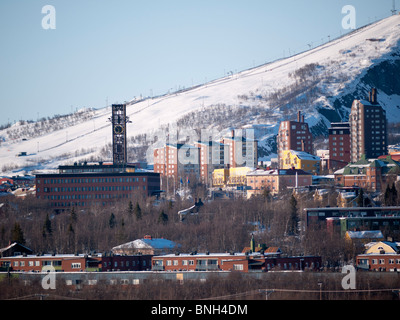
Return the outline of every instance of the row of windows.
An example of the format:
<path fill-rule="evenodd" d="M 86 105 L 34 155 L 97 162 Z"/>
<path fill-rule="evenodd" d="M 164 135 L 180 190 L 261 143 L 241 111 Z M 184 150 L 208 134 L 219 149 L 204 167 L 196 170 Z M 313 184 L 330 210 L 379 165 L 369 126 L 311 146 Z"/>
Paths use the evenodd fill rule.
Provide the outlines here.
<path fill-rule="evenodd" d="M 93 194 L 95 195 L 89 194 L 76 194 L 78 195 L 72 194 L 74 195 L 55 195 L 43 196 L 42 200 L 43 199 L 52 200 L 71 200 L 92 199 L 105 199 L 124 198 L 131 198 L 131 195 L 123 194 Z"/>
<path fill-rule="evenodd" d="M 102 186 L 100 187 L 58 187 L 50 188 L 44 187 L 43 190 L 45 193 L 54 192 L 75 192 L 106 191 L 132 191 L 136 189 L 137 190 L 141 189 L 146 190 L 146 186 L 141 186 L 143 187 L 137 186 L 125 186 Z M 37 188 L 37 191 L 40 192 L 41 188 Z"/>
<path fill-rule="evenodd" d="M 372 265 L 382 264 L 386 264 L 386 260 L 389 264 L 400 264 L 400 259 L 398 258 L 396 259 L 392 258 L 384 259 L 386 258 L 382 258 L 380 259 L 372 259 L 371 261 Z M 360 259 L 359 262 L 359 264 L 369 264 L 369 260 L 367 259 Z"/>
<path fill-rule="evenodd" d="M 119 261 L 119 264 L 118 261 L 114 261 L 113 267 L 117 268 L 118 267 L 128 267 L 133 266 L 131 267 L 140 266 L 140 261 L 137 261 L 137 262 L 134 260 L 131 261 L 128 260 L 124 261 Z M 103 264 L 104 268 L 111 267 L 112 265 L 111 261 L 104 261 Z M 146 267 L 147 264 L 146 260 L 142 260 L 142 266 L 145 267 Z"/>
<path fill-rule="evenodd" d="M 130 177 L 126 178 L 121 177 L 119 178 L 76 178 L 66 179 L 62 178 L 56 179 L 44 179 L 44 183 L 47 184 L 52 184 L 81 183 L 117 183 L 115 182 L 121 183 L 125 182 L 127 183 L 138 182 L 141 180 L 146 183 L 146 177 L 139 178 L 139 177 L 134 178 Z M 41 179 L 38 179 L 37 182 L 39 184 L 41 183 Z"/>

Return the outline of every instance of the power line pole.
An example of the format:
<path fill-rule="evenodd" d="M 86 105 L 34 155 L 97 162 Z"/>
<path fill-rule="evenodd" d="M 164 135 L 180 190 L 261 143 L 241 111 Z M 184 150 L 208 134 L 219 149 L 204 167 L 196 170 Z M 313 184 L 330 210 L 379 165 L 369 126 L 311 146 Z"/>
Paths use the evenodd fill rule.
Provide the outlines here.
<path fill-rule="evenodd" d="M 392 15 L 396 15 L 397 13 L 396 6 L 396 2 L 397 1 L 393 0 L 393 6 L 391 11 L 392 13 Z"/>

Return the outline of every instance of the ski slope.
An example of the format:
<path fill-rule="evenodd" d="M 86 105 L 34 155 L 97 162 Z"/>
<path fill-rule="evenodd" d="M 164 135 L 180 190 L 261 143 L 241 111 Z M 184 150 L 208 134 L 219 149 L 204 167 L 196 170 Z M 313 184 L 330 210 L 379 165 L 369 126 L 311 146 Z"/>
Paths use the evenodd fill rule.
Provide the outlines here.
<path fill-rule="evenodd" d="M 161 126 L 173 123 L 188 113 L 219 104 L 230 106 L 241 106 L 238 95 L 254 92 L 272 92 L 287 87 L 295 80 L 288 75 L 310 63 L 317 63 L 324 67 L 324 72 L 331 75 L 346 75 L 346 83 L 338 76 L 336 81 L 324 82 L 322 89 L 324 93 L 313 105 L 328 108 L 332 107 L 330 98 L 350 91 L 362 74 L 370 67 L 383 59 L 392 59 L 390 53 L 399 46 L 400 36 L 400 15 L 395 15 L 354 31 L 344 36 L 302 53 L 209 82 L 203 85 L 155 98 L 128 102 L 127 114 L 132 122 L 127 125 L 128 137 L 156 130 Z M 85 122 L 60 130 L 34 138 L 13 140 L 7 139 L 7 129 L 0 132 L 0 136 L 5 138 L 0 147 L 0 169 L 3 175 L 12 175 L 29 173 L 33 170 L 53 170 L 62 164 L 70 164 L 98 153 L 103 147 L 111 142 L 111 124 L 108 120 L 111 114 L 111 107 L 95 110 L 93 118 Z M 321 120 L 321 114 L 311 109 L 305 116 L 311 126 Z M 388 96 L 383 94 L 381 98 L 387 103 L 400 105 L 400 92 L 399 95 Z M 387 110 L 388 119 L 393 121 L 400 118 L 400 113 L 398 109 Z M 277 130 L 278 122 L 272 123 L 249 123 L 249 125 L 265 125 L 271 127 L 271 135 Z M 265 104 L 279 116 L 280 110 Z M 27 156 L 16 156 L 22 152 L 26 152 Z"/>

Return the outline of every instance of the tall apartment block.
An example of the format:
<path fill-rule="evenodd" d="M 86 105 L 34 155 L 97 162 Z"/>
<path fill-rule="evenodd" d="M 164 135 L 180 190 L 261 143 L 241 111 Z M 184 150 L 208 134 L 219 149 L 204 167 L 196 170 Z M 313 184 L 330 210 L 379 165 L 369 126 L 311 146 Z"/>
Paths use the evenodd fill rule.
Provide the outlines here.
<path fill-rule="evenodd" d="M 283 156 L 283 152 L 286 150 L 303 151 L 312 154 L 313 152 L 313 141 L 311 132 L 310 132 L 308 124 L 304 122 L 304 117 L 299 110 L 297 121 L 284 121 L 280 123 L 279 132 L 277 138 L 278 160 L 279 166 L 283 168 L 283 163 L 281 163 Z"/>
<path fill-rule="evenodd" d="M 168 143 L 163 146 L 154 149 L 154 172 L 158 173 L 162 176 L 173 178 L 176 184 L 180 182 L 180 180 L 185 181 L 191 176 L 199 177 L 199 170 L 200 166 L 199 159 L 199 149 L 200 148 L 185 144 L 170 144 Z"/>
<path fill-rule="evenodd" d="M 328 169 L 336 170 L 345 167 L 350 161 L 350 122 L 335 122 L 331 124 L 331 128 L 329 128 L 329 156 Z"/>
<path fill-rule="evenodd" d="M 376 158 L 387 153 L 387 123 L 386 112 L 379 104 L 377 100 L 377 91 L 374 87 L 369 94 L 368 100 L 354 100 L 352 105 L 349 119 L 350 125 L 351 153 L 351 162 L 358 162 L 363 154 L 367 158 Z"/>
<path fill-rule="evenodd" d="M 212 174 L 215 169 L 221 169 L 227 167 L 257 167 L 258 157 L 258 141 L 250 137 L 245 137 L 240 134 L 235 135 L 233 129 L 230 136 L 221 138 L 220 141 L 195 141 L 193 145 L 185 144 L 167 144 L 154 149 L 154 172 L 160 173 L 162 177 L 174 178 L 175 182 L 186 181 L 190 176 L 199 179 L 206 184 L 212 183 Z"/>
<path fill-rule="evenodd" d="M 222 144 L 228 146 L 229 150 L 229 156 L 225 160 L 225 164 L 229 164 L 228 165 L 233 168 L 240 167 L 251 167 L 256 168 L 258 164 L 258 141 L 253 137 L 245 136 L 240 133 L 235 135 L 235 130 L 231 130 L 230 136 L 222 137 Z"/>

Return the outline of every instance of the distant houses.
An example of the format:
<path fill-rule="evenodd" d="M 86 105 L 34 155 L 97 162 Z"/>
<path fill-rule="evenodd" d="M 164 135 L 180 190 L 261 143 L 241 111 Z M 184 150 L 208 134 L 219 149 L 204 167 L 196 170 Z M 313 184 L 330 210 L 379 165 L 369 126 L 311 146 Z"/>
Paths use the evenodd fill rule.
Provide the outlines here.
<path fill-rule="evenodd" d="M 258 169 L 247 173 L 247 198 L 258 195 L 261 195 L 267 192 L 271 194 L 277 194 L 285 190 L 305 186 L 310 186 L 312 183 L 312 174 L 300 169 Z"/>

